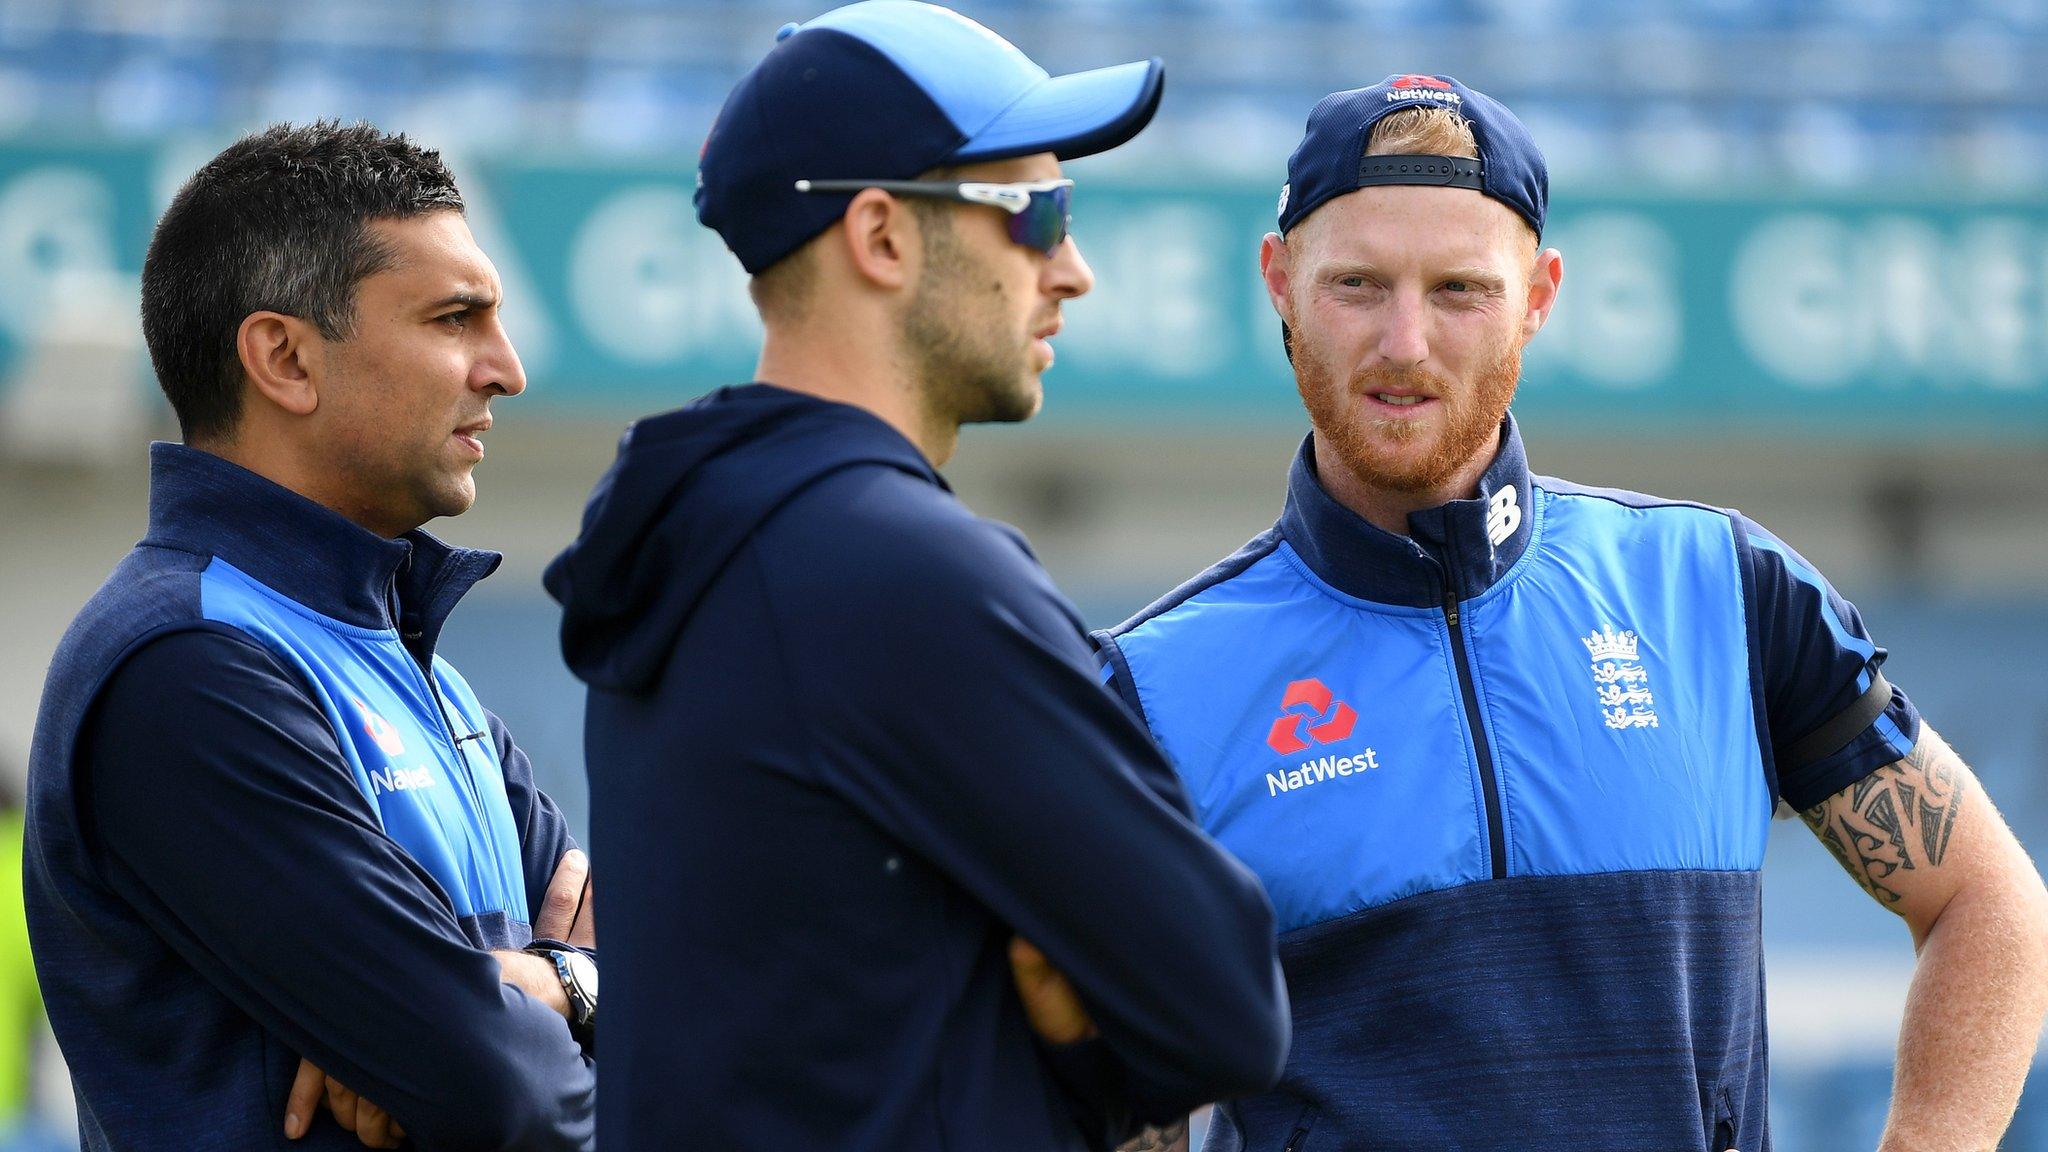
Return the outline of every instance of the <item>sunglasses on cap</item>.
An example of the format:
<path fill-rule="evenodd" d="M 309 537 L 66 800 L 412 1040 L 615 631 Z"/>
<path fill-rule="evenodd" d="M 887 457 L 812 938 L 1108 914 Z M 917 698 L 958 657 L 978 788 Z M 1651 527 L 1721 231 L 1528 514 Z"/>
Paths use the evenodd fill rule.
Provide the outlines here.
<path fill-rule="evenodd" d="M 1008 212 L 1008 233 L 1011 241 L 1049 256 L 1053 254 L 1069 235 L 1072 179 L 1058 179 L 1027 182 L 1003 183 L 888 180 L 798 180 L 794 186 L 799 193 L 852 193 L 871 188 L 901 196 L 919 196 L 993 206 Z"/>

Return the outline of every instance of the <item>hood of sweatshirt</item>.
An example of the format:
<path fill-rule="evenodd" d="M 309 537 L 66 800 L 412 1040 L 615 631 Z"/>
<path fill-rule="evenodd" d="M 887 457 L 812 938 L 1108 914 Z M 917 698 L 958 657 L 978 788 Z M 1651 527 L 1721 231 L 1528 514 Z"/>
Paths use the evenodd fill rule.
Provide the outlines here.
<path fill-rule="evenodd" d="M 719 389 L 677 410 L 637 421 L 622 437 L 615 461 L 591 494 L 577 539 L 547 567 L 543 584 L 564 609 L 561 638 L 565 661 L 578 677 L 593 687 L 638 695 L 652 686 L 695 608 L 753 533 L 799 492 L 832 473 L 858 464 L 892 467 L 946 488 L 945 482 L 908 440 L 884 421 L 863 409 L 759 383 Z"/>

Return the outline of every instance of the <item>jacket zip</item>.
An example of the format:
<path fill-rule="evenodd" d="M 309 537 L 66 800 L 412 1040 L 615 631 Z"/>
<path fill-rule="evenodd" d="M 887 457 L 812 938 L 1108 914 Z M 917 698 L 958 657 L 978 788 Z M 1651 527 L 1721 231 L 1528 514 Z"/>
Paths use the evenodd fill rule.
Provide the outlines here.
<path fill-rule="evenodd" d="M 1445 591 L 1444 611 L 1463 705 L 1472 739 L 1481 778 L 1492 879 L 1503 879 L 1507 876 L 1504 831 L 1494 766 L 1489 743 L 1479 709 L 1460 621 L 1459 603 L 1455 589 L 1447 576 L 1444 583 Z"/>
<path fill-rule="evenodd" d="M 494 875 L 503 875 L 503 864 L 497 846 L 489 833 L 486 811 L 472 765 L 462 747 L 465 737 L 457 734 L 451 721 L 448 707 L 430 671 L 414 661 L 414 666 L 420 669 L 423 680 L 442 720 L 442 731 L 448 739 L 448 745 L 462 773 L 472 808 L 480 824 L 473 831 L 482 844 L 485 853 L 490 859 Z"/>
<path fill-rule="evenodd" d="M 465 738 L 456 732 L 446 703 L 439 691 L 431 670 L 431 656 L 424 664 L 415 653 L 401 625 L 399 629 L 401 648 L 405 650 L 408 664 L 418 672 L 441 720 L 440 729 L 456 762 L 451 768 L 459 766 L 472 810 L 480 824 L 472 830 L 472 842 L 481 842 L 495 876 L 502 876 L 504 871 L 502 859 L 497 846 L 489 833 L 486 811 L 474 773 L 473 767 L 462 747 Z M 395 585 L 385 592 L 390 618 L 395 624 L 401 619 Z M 417 640 L 423 635 L 415 632 L 410 639 Z"/>

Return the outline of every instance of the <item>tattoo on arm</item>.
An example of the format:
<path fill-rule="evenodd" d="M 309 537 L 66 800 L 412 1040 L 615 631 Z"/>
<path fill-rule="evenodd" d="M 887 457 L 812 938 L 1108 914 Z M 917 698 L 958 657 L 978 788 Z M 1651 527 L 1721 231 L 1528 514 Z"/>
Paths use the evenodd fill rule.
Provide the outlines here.
<path fill-rule="evenodd" d="M 1899 904 L 1903 895 L 1885 882 L 1899 872 L 1941 866 L 1963 800 L 1966 778 L 1957 774 L 1955 757 L 1940 742 L 1923 739 L 1905 759 L 1882 767 L 1841 792 L 1800 815 L 1838 861 L 1873 897 L 1888 906 Z"/>
<path fill-rule="evenodd" d="M 1189 1152 L 1189 1128 L 1187 1118 L 1182 1119 L 1163 1128 L 1148 1128 L 1137 1138 L 1120 1146 L 1117 1152 Z"/>

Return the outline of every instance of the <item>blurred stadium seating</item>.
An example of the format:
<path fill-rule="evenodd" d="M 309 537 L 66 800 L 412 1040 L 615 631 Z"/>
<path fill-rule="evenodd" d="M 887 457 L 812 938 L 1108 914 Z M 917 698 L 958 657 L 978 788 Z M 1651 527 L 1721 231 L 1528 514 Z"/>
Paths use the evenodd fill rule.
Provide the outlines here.
<path fill-rule="evenodd" d="M 1096 296 L 1073 304 L 1039 425 L 969 433 L 950 476 L 971 505 L 1021 526 L 1091 621 L 1109 624 L 1270 522 L 1300 420 L 1251 258 L 1307 108 L 1325 92 L 1412 70 L 1453 73 L 1521 111 L 1550 157 L 1567 282 L 1555 323 L 1532 347 L 1521 413 L 1540 470 L 1744 507 L 1802 550 L 1851 597 L 1895 656 L 1887 670 L 1971 761 L 2040 860 L 2048 835 L 2048 694 L 2039 674 L 2048 639 L 2048 83 L 2048 0 L 968 0 L 959 4 L 1058 71 L 1159 54 L 1170 66 L 1163 113 L 1134 146 L 1078 166 L 1077 232 L 1102 281 Z M 472 224 L 506 276 L 511 323 L 535 387 L 499 413 L 475 513 L 436 529 L 507 552 L 507 565 L 451 623 L 444 649 L 517 733 L 572 816 L 582 813 L 581 695 L 554 652 L 555 611 L 537 585 L 625 420 L 748 375 L 753 330 L 736 265 L 689 216 L 689 165 L 726 89 L 784 23 L 826 7 L 751 0 L 294 0 L 0 0 L 0 637 L 0 764 L 24 761 L 43 666 L 65 621 L 141 528 L 141 427 L 171 433 L 134 339 L 134 278 L 151 221 L 177 180 L 234 134 L 273 119 L 366 118 L 450 150 L 473 201 Z M 1794 823 L 1774 829 L 1766 912 L 1779 1146 L 1821 1152 L 1874 1147 L 1911 945 Z M 2006 1147 L 2048 1152 L 2048 1072 L 2041 1072 Z"/>
<path fill-rule="evenodd" d="M 961 6 L 1002 29 L 1055 69 L 1155 53 L 1171 61 L 1171 100 L 1158 128 L 1119 155 L 1121 163 L 1267 172 L 1310 103 L 1324 92 L 1414 67 L 1485 79 L 1487 90 L 1525 113 L 1562 179 L 1722 188 L 1764 180 L 1853 187 L 1918 180 L 1932 169 L 1967 187 L 2032 186 L 2048 156 L 2048 5 L 2039 0 L 1647 0 L 1042 0 L 985 0 Z M 486 5 L 370 0 L 11 0 L 0 8 L 0 131 L 150 136 L 344 112 L 407 126 L 454 146 L 532 145 L 660 156 L 693 151 L 732 78 L 763 51 L 774 28 L 811 10 L 767 0 L 512 0 Z"/>

